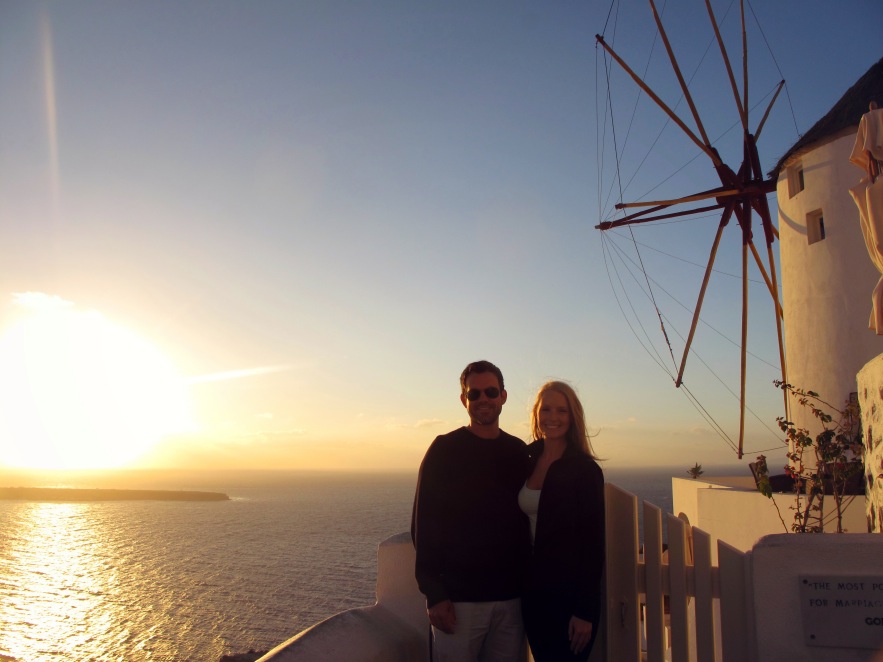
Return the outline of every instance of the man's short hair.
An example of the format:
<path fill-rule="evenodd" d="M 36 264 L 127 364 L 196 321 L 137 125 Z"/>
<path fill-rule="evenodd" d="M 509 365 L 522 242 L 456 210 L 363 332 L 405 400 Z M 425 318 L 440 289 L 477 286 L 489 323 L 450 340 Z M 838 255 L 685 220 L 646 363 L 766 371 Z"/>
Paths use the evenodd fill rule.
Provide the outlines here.
<path fill-rule="evenodd" d="M 466 383 L 469 377 L 473 374 L 491 372 L 497 377 L 500 389 L 504 391 L 504 380 L 502 372 L 497 366 L 490 362 L 485 360 L 469 363 L 462 373 L 460 378 L 461 392 L 465 393 L 467 389 Z"/>

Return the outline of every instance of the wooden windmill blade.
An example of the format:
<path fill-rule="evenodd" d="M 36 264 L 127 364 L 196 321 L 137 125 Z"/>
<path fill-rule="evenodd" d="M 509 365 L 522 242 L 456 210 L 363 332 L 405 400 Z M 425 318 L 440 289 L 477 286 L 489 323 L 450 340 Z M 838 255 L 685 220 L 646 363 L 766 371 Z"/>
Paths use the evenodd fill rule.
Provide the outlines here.
<path fill-rule="evenodd" d="M 699 313 L 702 307 L 719 245 L 724 229 L 729 222 L 733 212 L 733 206 L 729 206 L 724 212 L 722 216 L 715 236 L 706 268 L 705 273 L 698 297 L 697 304 L 695 309 L 678 374 L 675 383 L 678 388 L 682 383 L 687 360 L 699 319 Z"/>
<path fill-rule="evenodd" d="M 742 313 L 740 359 L 740 426 L 737 456 L 739 460 L 743 457 L 744 437 L 745 397 L 746 388 L 748 309 L 748 248 L 752 238 L 751 233 L 751 205 L 743 204 L 737 206 L 736 214 L 742 228 Z"/>
<path fill-rule="evenodd" d="M 713 163 L 717 158 L 716 153 L 712 146 L 705 129 L 688 87 L 684 79 L 679 65 L 672 49 L 660 17 L 657 11 L 654 0 L 649 0 L 655 21 L 673 69 L 685 98 L 691 111 L 693 118 L 702 137 L 703 142 L 709 153 L 715 155 L 712 157 Z"/>
<path fill-rule="evenodd" d="M 775 305 L 775 317 L 782 384 L 788 384 L 786 356 L 784 348 L 783 327 L 783 312 L 780 300 L 774 256 L 772 246 L 778 234 L 773 224 L 769 205 L 765 195 L 753 197 L 751 202 L 760 217 L 764 233 L 769 269 L 769 276 L 767 276 L 760 259 L 756 256 L 756 262 L 766 281 Z M 784 85 L 784 80 L 778 86 L 770 105 L 761 120 L 750 144 L 751 148 L 750 156 L 753 175 L 756 178 L 762 178 L 762 173 L 759 156 L 756 145 L 756 139 L 762 129 L 773 103 Z M 790 421 L 790 403 L 787 391 L 783 391 L 785 418 Z M 771 186 L 771 192 L 776 189 Z"/>
<path fill-rule="evenodd" d="M 706 7 L 709 15 L 716 40 L 719 46 L 737 106 L 743 129 L 747 130 L 748 125 L 747 108 L 742 102 L 735 79 L 728 55 L 720 32 L 719 27 L 709 0 L 705 0 Z M 743 13 L 743 36 L 744 34 L 744 11 Z"/>
<path fill-rule="evenodd" d="M 780 362 L 783 382 L 787 383 L 782 328 L 782 314 L 772 244 L 777 237 L 766 196 L 776 190 L 776 181 L 764 178 L 760 168 L 756 140 L 784 83 L 780 83 L 758 126 L 757 135 L 750 134 L 748 119 L 748 51 L 744 4 L 740 1 L 741 11 L 743 88 L 740 94 L 732 66 L 709 0 L 706 5 L 731 86 L 743 131 L 743 154 L 738 173 L 724 162 L 709 139 L 700 116 L 684 78 L 653 0 L 648 0 L 657 26 L 672 67 L 697 128 L 695 132 L 640 78 L 599 34 L 595 37 L 601 46 L 654 102 L 711 161 L 721 182 L 720 187 L 676 198 L 643 202 L 621 202 L 615 206 L 619 210 L 646 208 L 616 220 L 603 222 L 596 226 L 600 230 L 722 209 L 721 217 L 708 259 L 675 384 L 681 386 L 703 304 L 724 228 L 734 214 L 741 230 L 741 245 L 742 311 L 740 353 L 740 399 L 738 457 L 742 458 L 745 431 L 748 313 L 749 252 L 761 272 L 774 303 Z M 754 213 L 759 218 L 767 248 L 768 272 L 754 244 L 752 223 Z M 716 204 L 685 210 L 675 209 L 681 205 L 712 199 Z M 786 413 L 789 404 L 785 398 Z"/>

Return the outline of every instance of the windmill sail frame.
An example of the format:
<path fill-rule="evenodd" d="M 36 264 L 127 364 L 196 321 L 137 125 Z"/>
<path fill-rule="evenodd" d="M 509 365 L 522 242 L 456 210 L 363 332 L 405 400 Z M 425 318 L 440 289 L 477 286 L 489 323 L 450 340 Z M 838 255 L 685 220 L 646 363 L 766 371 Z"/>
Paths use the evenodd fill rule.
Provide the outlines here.
<path fill-rule="evenodd" d="M 643 202 L 620 202 L 615 207 L 620 210 L 648 207 L 615 220 L 603 222 L 595 227 L 601 230 L 718 210 L 722 210 L 719 226 L 710 252 L 675 384 L 679 388 L 683 383 L 683 377 L 724 228 L 734 215 L 741 230 L 742 240 L 741 270 L 742 284 L 742 308 L 740 362 L 740 390 L 739 435 L 737 453 L 739 460 L 743 455 L 745 429 L 748 310 L 748 256 L 750 251 L 761 272 L 774 304 L 782 383 L 788 383 L 783 336 L 783 317 L 772 245 L 778 234 L 771 217 L 767 195 L 776 191 L 776 181 L 763 176 L 756 142 L 785 81 L 780 82 L 754 133 L 749 130 L 748 105 L 748 51 L 745 21 L 744 0 L 740 0 L 742 37 L 743 73 L 743 88 L 741 96 L 710 0 L 705 1 L 710 20 L 723 58 L 743 129 L 743 158 L 737 173 L 724 162 L 709 139 L 653 0 L 649 0 L 653 15 L 672 67 L 697 127 L 696 133 L 643 81 L 600 35 L 596 35 L 597 42 L 654 102 L 711 161 L 721 182 L 720 187 L 672 199 Z M 752 223 L 754 214 L 758 215 L 767 249 L 768 273 L 754 243 Z M 715 204 L 683 210 L 669 210 L 680 205 L 714 199 Z M 790 403 L 785 393 L 784 403 L 786 419 Z"/>

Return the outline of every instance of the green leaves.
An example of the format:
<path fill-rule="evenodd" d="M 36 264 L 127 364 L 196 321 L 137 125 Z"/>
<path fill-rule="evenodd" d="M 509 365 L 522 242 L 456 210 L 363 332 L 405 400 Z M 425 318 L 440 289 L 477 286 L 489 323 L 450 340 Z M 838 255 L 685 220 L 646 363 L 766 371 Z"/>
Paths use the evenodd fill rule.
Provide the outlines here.
<path fill-rule="evenodd" d="M 842 503 L 848 485 L 864 475 L 862 432 L 858 402 L 848 401 L 843 410 L 838 410 L 820 398 L 817 392 L 799 389 L 776 379 L 775 385 L 795 398 L 800 405 L 809 408 L 812 414 L 821 424 L 823 429 L 814 438 L 810 432 L 781 417 L 777 418 L 778 426 L 785 434 L 790 449 L 785 453 L 789 463 L 785 470 L 794 481 L 795 498 L 793 531 L 818 533 L 824 530 L 824 500 L 827 493 L 834 497 L 837 531 L 842 532 Z M 757 479 L 758 491 L 771 498 L 765 456 L 759 456 L 757 465 L 763 464 L 763 473 L 756 470 L 757 475 L 766 476 Z"/>
<path fill-rule="evenodd" d="M 757 457 L 754 469 L 755 477 L 758 491 L 766 497 L 772 499 L 772 489 L 769 477 L 769 471 L 765 455 L 761 455 Z"/>

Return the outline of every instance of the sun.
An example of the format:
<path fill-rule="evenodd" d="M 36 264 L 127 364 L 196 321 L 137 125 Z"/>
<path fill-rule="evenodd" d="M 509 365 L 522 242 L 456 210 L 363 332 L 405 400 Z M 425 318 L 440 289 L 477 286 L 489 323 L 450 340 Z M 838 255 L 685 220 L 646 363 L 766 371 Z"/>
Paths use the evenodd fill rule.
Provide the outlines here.
<path fill-rule="evenodd" d="M 192 429 L 186 385 L 159 350 L 133 332 L 114 324 L 98 312 L 79 310 L 67 302 L 45 295 L 19 295 L 18 302 L 26 307 L 25 313 L 0 334 L 0 464 L 10 467 L 36 469 L 91 469 L 116 468 L 131 465 L 166 435 Z"/>

